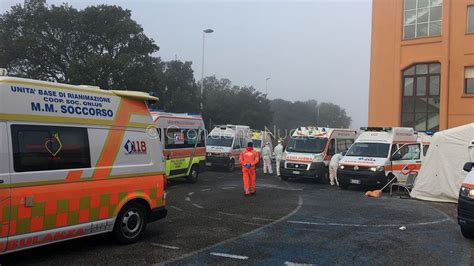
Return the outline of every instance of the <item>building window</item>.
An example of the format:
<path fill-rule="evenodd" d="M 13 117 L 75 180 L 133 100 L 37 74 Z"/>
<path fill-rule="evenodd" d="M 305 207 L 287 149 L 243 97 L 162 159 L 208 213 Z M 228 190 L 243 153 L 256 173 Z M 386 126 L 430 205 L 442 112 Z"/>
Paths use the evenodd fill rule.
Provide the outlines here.
<path fill-rule="evenodd" d="M 465 93 L 468 94 L 474 94 L 474 66 L 470 66 L 472 67 L 466 67 L 465 70 Z"/>
<path fill-rule="evenodd" d="M 474 5 L 470 6 L 468 6 L 468 19 L 467 24 L 468 22 L 467 28 L 467 32 L 470 33 L 474 33 Z"/>
<path fill-rule="evenodd" d="M 432 63 L 430 64 L 418 64 L 410 67 L 403 71 L 403 77 L 402 88 L 403 92 L 402 97 L 402 113 L 401 118 L 403 127 L 411 127 L 418 131 L 439 131 L 440 80 L 440 71 L 441 65 L 438 63 Z"/>
<path fill-rule="evenodd" d="M 25 125 L 11 125 L 14 158 L 13 159 L 15 172 L 20 172 L 39 171 L 69 169 L 86 168 L 91 168 L 91 163 L 87 128 L 47 126 Z"/>
<path fill-rule="evenodd" d="M 404 39 L 412 39 L 416 38 L 441 35 L 442 23 L 442 8 L 443 0 L 404 0 L 404 26 L 403 33 Z"/>

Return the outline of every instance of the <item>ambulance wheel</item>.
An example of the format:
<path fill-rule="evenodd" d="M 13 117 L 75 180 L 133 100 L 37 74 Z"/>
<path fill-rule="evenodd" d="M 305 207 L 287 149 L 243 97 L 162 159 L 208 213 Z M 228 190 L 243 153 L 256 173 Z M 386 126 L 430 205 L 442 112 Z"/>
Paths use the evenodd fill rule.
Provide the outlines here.
<path fill-rule="evenodd" d="M 198 179 L 199 173 L 198 167 L 197 165 L 193 165 L 190 171 L 190 173 L 187 177 L 187 181 L 190 183 L 196 183 Z"/>
<path fill-rule="evenodd" d="M 235 169 L 235 162 L 232 158 L 229 163 L 227 168 L 228 172 L 233 172 Z"/>
<path fill-rule="evenodd" d="M 465 226 L 461 226 L 461 232 L 464 237 L 468 239 L 474 239 L 474 230 L 466 227 Z"/>
<path fill-rule="evenodd" d="M 146 213 L 144 206 L 136 202 L 130 202 L 124 206 L 118 214 L 117 219 L 114 226 L 113 233 L 117 241 L 121 244 L 128 244 L 137 242 L 143 235 L 147 225 L 146 221 L 147 217 Z"/>

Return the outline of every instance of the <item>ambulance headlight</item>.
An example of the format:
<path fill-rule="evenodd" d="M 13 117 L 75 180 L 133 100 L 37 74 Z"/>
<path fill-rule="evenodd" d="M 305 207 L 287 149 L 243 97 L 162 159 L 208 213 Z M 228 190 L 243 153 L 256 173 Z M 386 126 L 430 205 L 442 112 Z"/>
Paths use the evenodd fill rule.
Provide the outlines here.
<path fill-rule="evenodd" d="M 324 159 L 324 155 L 320 154 L 321 155 L 317 155 L 313 158 L 313 162 L 322 162 Z"/>
<path fill-rule="evenodd" d="M 378 166 L 376 167 L 372 167 L 369 169 L 373 172 L 380 172 L 384 170 L 384 166 Z"/>
<path fill-rule="evenodd" d="M 343 170 L 345 167 L 344 165 L 340 164 L 338 166 L 339 169 Z"/>
<path fill-rule="evenodd" d="M 469 199 L 474 199 L 474 190 L 469 188 L 469 187 L 462 186 L 460 192 L 460 196 L 462 197 L 471 198 Z"/>

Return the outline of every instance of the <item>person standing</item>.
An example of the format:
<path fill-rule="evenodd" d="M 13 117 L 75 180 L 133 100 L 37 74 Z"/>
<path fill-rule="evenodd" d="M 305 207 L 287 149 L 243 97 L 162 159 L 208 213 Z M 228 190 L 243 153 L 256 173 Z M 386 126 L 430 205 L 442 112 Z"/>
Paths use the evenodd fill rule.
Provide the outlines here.
<path fill-rule="evenodd" d="M 239 159 L 242 169 L 242 174 L 244 189 L 244 195 L 247 196 L 254 195 L 256 192 L 256 170 L 255 168 L 259 161 L 259 156 L 258 152 L 253 149 L 253 144 L 254 143 L 250 142 L 247 144 L 247 148 L 240 153 Z"/>
<path fill-rule="evenodd" d="M 343 154 L 342 153 L 338 153 L 333 155 L 330 161 L 329 167 L 329 171 L 330 185 L 333 186 L 334 186 L 336 183 L 338 187 L 339 185 L 337 177 L 337 171 L 340 160 L 343 158 Z"/>
<path fill-rule="evenodd" d="M 273 173 L 271 162 L 271 156 L 272 152 L 268 141 L 266 143 L 262 150 L 263 166 L 263 170 L 264 174 L 268 174 L 272 175 Z"/>
<path fill-rule="evenodd" d="M 283 157 L 284 151 L 284 150 L 281 139 L 280 141 L 279 139 L 278 144 L 274 149 L 274 153 L 276 162 L 276 170 L 277 176 L 280 176 L 280 164 Z"/>

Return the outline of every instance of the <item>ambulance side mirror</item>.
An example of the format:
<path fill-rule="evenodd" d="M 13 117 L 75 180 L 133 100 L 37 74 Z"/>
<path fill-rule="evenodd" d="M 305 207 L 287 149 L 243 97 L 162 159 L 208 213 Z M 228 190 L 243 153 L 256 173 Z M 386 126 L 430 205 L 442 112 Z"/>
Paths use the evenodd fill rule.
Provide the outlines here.
<path fill-rule="evenodd" d="M 474 165 L 474 163 L 472 162 L 469 162 L 465 163 L 465 164 L 463 168 L 463 170 L 467 172 L 471 172 Z"/>

